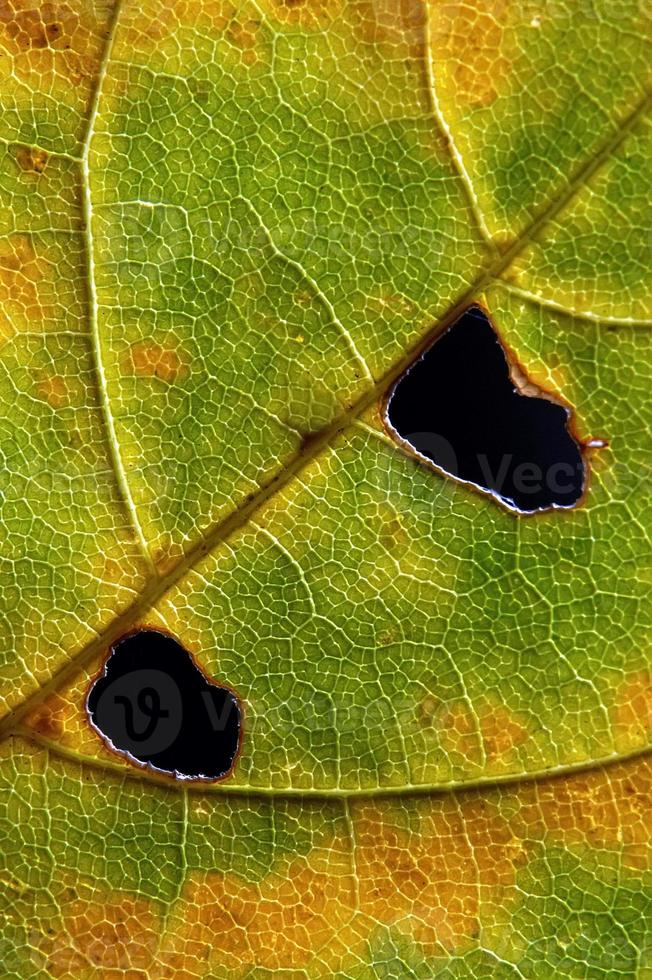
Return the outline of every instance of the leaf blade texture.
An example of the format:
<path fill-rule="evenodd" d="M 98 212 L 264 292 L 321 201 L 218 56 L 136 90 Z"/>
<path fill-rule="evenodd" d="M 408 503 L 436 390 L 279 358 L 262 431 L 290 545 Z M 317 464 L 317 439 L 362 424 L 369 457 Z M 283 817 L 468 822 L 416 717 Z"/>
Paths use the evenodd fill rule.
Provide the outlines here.
<path fill-rule="evenodd" d="M 2 824 L 6 916 L 0 951 L 9 977 L 454 976 L 643 976 L 651 966 L 645 923 L 650 901 L 650 664 L 649 533 L 650 396 L 649 9 L 641 3 L 392 2 L 264 3 L 11 0 L 0 15 L 3 207 L 0 231 L 0 400 L 2 407 Z M 571 512 L 521 519 L 412 460 L 388 436 L 379 419 L 379 402 L 420 349 L 474 301 L 484 305 L 533 384 L 555 390 L 576 408 L 583 439 L 607 437 L 609 448 L 593 453 L 587 503 Z M 243 753 L 227 782 L 193 788 L 135 770 L 104 746 L 84 718 L 84 698 L 112 640 L 140 623 L 168 630 L 244 701 Z"/>

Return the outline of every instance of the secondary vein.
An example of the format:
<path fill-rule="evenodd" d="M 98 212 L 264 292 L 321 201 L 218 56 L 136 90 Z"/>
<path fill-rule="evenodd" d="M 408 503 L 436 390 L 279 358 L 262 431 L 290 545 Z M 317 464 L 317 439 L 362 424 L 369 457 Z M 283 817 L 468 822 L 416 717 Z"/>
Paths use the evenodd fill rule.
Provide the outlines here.
<path fill-rule="evenodd" d="M 87 287 L 92 357 L 100 407 L 106 430 L 110 459 L 121 497 L 149 572 L 153 577 L 157 574 L 130 489 L 121 455 L 110 404 L 102 355 L 98 316 L 98 301 L 95 274 L 94 247 L 92 226 L 93 210 L 90 182 L 89 155 L 104 84 L 107 74 L 119 21 L 120 0 L 116 0 L 108 35 L 91 103 L 87 132 L 83 143 L 81 159 L 82 211 L 84 219 L 84 238 L 86 250 Z"/>

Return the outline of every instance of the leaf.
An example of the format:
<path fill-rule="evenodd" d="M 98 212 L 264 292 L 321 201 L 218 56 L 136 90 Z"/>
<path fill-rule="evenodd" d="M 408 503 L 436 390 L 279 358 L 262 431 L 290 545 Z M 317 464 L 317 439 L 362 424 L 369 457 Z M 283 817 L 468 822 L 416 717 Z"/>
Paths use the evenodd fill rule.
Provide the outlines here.
<path fill-rule="evenodd" d="M 649 650 L 650 283 L 648 199 L 650 10 L 634 0 L 559 0 L 555 3 L 315 0 L 307 3 L 194 0 L 12 2 L 0 10 L 3 210 L 0 227 L 3 677 L 2 804 L 4 925 L 0 951 L 8 978 L 399 977 L 646 976 L 649 970 L 652 683 Z M 387 390 L 419 351 L 472 302 L 482 302 L 532 382 L 553 390 L 574 405 L 582 438 L 608 438 L 610 448 L 592 452 L 587 503 L 574 511 L 521 518 L 411 460 L 385 432 L 377 410 Z M 135 769 L 106 747 L 86 722 L 84 698 L 114 639 L 143 622 L 168 629 L 194 654 L 205 672 L 239 692 L 246 713 L 242 752 L 231 778 L 220 784 L 185 784 Z"/>

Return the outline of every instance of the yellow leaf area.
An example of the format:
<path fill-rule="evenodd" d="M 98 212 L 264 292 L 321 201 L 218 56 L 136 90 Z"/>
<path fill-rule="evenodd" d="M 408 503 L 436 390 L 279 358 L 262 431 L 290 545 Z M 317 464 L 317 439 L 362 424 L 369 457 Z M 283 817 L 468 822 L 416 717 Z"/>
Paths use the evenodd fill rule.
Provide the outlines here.
<path fill-rule="evenodd" d="M 73 152 L 79 149 L 80 123 L 86 113 L 104 51 L 113 4 L 108 0 L 96 3 L 86 2 L 40 2 L 36 0 L 5 0 L 0 9 L 0 84 L 3 94 L 3 105 L 8 110 L 4 128 L 13 128 L 15 115 L 23 115 L 27 131 L 30 108 L 35 105 L 36 111 L 56 113 L 53 144 L 59 152 Z M 42 150 L 21 154 L 21 166 L 38 172 L 44 168 L 46 160 Z"/>
<path fill-rule="evenodd" d="M 184 791 L 184 868 L 176 869 L 177 896 L 165 904 L 125 890 L 109 892 L 97 881 L 71 877 L 66 856 L 54 869 L 49 888 L 55 911 L 47 922 L 31 921 L 29 889 L 15 880 L 4 882 L 15 897 L 15 915 L 25 914 L 33 963 L 55 978 L 194 978 L 218 975 L 247 976 L 251 969 L 297 971 L 308 976 L 351 975 L 390 938 L 398 950 L 404 944 L 433 969 L 450 957 L 467 957 L 482 947 L 507 963 L 526 965 L 533 923 L 527 916 L 539 906 L 544 934 L 560 918 L 551 941 L 559 958 L 591 924 L 591 903 L 582 898 L 591 894 L 595 872 L 630 888 L 649 869 L 652 772 L 647 758 L 589 772 L 493 789 L 393 798 L 275 801 L 278 819 L 268 870 L 259 875 L 245 859 L 240 870 L 192 870 L 194 848 L 221 826 L 225 841 L 235 812 L 247 806 L 247 798 L 218 801 L 193 790 Z M 70 804 L 72 825 L 77 826 L 79 812 L 96 813 L 90 837 L 109 832 L 106 813 L 91 800 L 119 792 L 115 777 L 73 765 L 67 792 L 78 785 L 79 800 Z M 266 835 L 261 833 L 260 810 L 249 800 L 253 851 L 266 852 Z M 283 835 L 304 825 L 308 837 L 300 853 L 284 852 Z M 47 775 L 57 801 L 60 763 L 52 762 Z M 564 888 L 574 897 L 576 917 L 554 905 L 564 899 Z M 131 848 L 143 849 L 142 830 L 134 820 Z M 83 860 L 92 864 L 107 847 L 98 842 Z M 38 751 L 25 744 L 23 754 L 39 771 Z M 555 894 L 555 868 L 569 879 Z M 219 854 L 216 864 L 230 863 L 227 855 Z M 38 822 L 38 800 L 32 800 Z"/>

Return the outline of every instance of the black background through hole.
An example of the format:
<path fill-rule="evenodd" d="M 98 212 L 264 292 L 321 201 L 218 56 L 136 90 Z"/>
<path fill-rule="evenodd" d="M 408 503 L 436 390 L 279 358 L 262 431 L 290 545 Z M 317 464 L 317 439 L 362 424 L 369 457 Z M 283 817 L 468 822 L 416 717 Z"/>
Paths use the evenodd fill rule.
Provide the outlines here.
<path fill-rule="evenodd" d="M 87 702 L 88 713 L 93 724 L 115 750 L 128 753 L 141 763 L 147 763 L 159 770 L 189 778 L 218 779 L 227 774 L 233 765 L 238 749 L 241 724 L 241 713 L 236 697 L 231 691 L 207 680 L 182 645 L 169 635 L 154 629 L 140 629 L 127 635 L 113 645 L 102 676 L 92 685 Z"/>
<path fill-rule="evenodd" d="M 387 405 L 388 422 L 404 440 L 450 475 L 493 493 L 509 506 L 524 513 L 574 505 L 582 496 L 585 479 L 585 466 L 581 447 L 569 431 L 569 409 L 547 399 L 519 394 L 510 376 L 508 360 L 498 337 L 482 308 L 471 306 L 416 362 L 397 383 Z"/>

